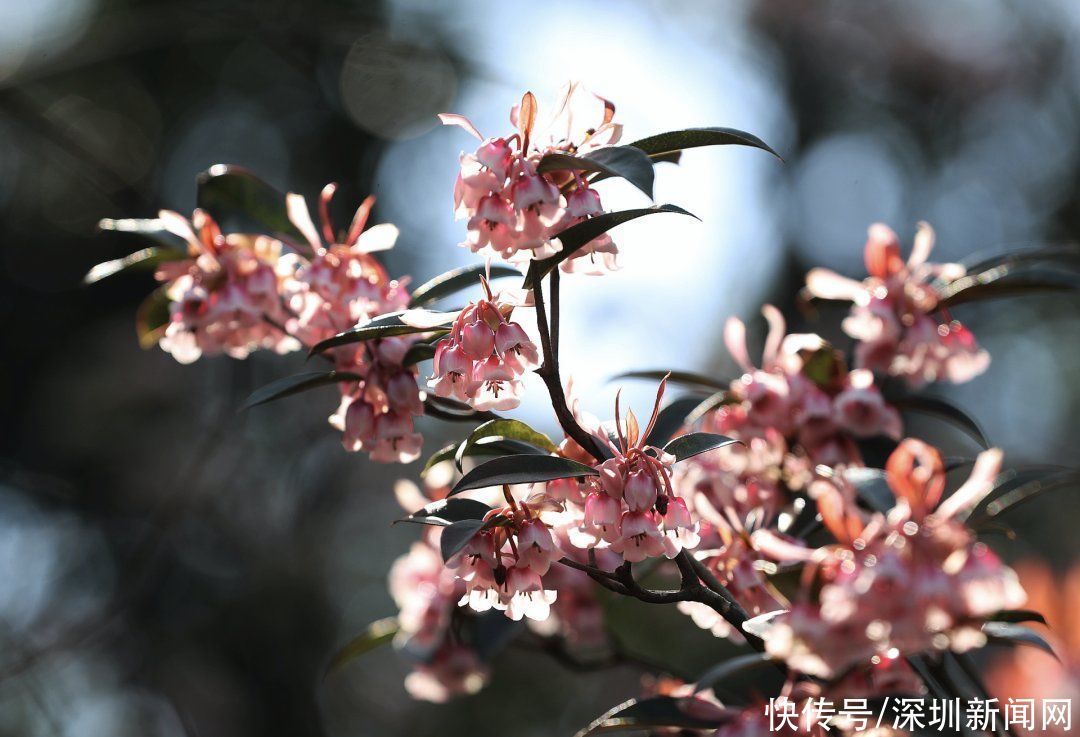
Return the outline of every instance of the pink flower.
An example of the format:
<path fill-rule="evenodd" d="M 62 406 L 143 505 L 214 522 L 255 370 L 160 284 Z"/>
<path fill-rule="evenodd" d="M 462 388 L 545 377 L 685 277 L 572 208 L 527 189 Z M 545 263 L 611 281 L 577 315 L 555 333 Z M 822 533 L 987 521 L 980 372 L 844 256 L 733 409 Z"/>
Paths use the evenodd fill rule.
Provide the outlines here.
<path fill-rule="evenodd" d="M 556 600 L 557 594 L 553 589 L 545 589 L 539 573 L 532 569 L 515 567 L 507 570 L 505 586 L 506 592 L 503 598 L 506 615 L 517 622 L 524 618 L 541 621 L 548 617 L 552 603 Z"/>
<path fill-rule="evenodd" d="M 867 370 L 852 370 L 845 379 L 844 388 L 833 400 L 833 418 L 836 423 L 854 436 L 860 438 L 884 435 L 898 440 L 902 434 L 902 425 L 899 413 L 895 408 L 886 404 L 874 381 L 872 373 Z"/>
<path fill-rule="evenodd" d="M 495 298 L 484 280 L 487 299 L 470 304 L 453 318 L 449 334 L 437 343 L 432 374 L 427 384 L 439 396 L 456 398 L 480 410 L 506 410 L 516 408 L 520 402 L 521 383 L 518 377 L 539 365 L 537 350 L 520 325 L 507 319 L 515 304 L 522 304 L 526 300 Z M 408 320 L 423 320 L 426 316 L 407 313 L 402 318 Z"/>
<path fill-rule="evenodd" d="M 813 269 L 807 276 L 807 290 L 811 296 L 853 302 L 851 314 L 844 322 L 844 331 L 861 342 L 856 351 L 857 366 L 901 377 L 914 389 L 933 381 L 965 382 L 985 371 L 989 363 L 989 355 L 978 347 L 972 334 L 957 321 L 937 317 L 941 288 L 965 275 L 965 270 L 960 264 L 934 264 L 927 261 L 934 244 L 934 231 L 927 223 L 920 223 L 912 253 L 906 264 L 902 259 L 897 235 L 883 223 L 871 226 L 864 256 L 870 277 L 860 283 L 824 269 Z"/>
<path fill-rule="evenodd" d="M 619 536 L 611 542 L 611 549 L 622 555 L 625 561 L 635 563 L 650 557 L 658 557 L 668 555 L 668 549 L 664 543 L 664 535 L 660 528 L 662 521 L 654 511 L 627 511 L 621 517 L 619 531 Z"/>
<path fill-rule="evenodd" d="M 479 659 L 474 651 L 462 645 L 446 644 L 429 661 L 420 663 L 405 679 L 405 688 L 413 698 L 438 703 L 443 703 L 455 696 L 475 694 L 485 686 L 490 676 L 489 669 Z"/>
<path fill-rule="evenodd" d="M 537 165 L 547 153 L 579 154 L 617 142 L 622 128 L 613 122 L 614 106 L 601 98 L 586 93 L 576 85 L 567 86 L 554 118 L 545 126 L 537 126 L 537 104 L 530 92 L 511 113 L 511 122 L 519 131 L 511 136 L 484 139 L 465 117 L 448 114 L 439 115 L 444 124 L 460 126 L 481 141 L 477 150 L 460 155 L 461 168 L 454 187 L 455 216 L 466 219 L 468 235 L 462 245 L 487 257 L 497 257 L 516 263 L 550 256 L 562 248 L 554 236 L 568 227 L 603 212 L 600 199 L 579 171 L 570 170 L 537 172 Z M 563 263 L 563 270 L 597 274 L 617 268 L 614 245 L 606 234 L 589 243 L 577 254 Z"/>
<path fill-rule="evenodd" d="M 557 549 L 547 526 L 540 519 L 535 518 L 523 521 L 518 529 L 517 540 L 518 553 L 517 566 L 528 568 L 538 574 L 543 575 L 547 573 L 553 559 L 558 557 Z"/>

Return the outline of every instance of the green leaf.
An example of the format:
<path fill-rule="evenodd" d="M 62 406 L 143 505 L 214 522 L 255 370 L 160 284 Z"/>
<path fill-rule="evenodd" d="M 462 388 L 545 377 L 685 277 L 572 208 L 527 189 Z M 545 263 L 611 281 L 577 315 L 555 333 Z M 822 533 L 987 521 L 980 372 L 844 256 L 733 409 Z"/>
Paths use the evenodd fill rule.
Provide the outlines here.
<path fill-rule="evenodd" d="M 987 497 L 977 510 L 970 515 L 972 527 L 976 527 L 993 518 L 1022 504 L 1032 500 L 1042 493 L 1065 486 L 1080 486 L 1080 470 L 1057 466 L 1012 471 Z"/>
<path fill-rule="evenodd" d="M 722 726 L 728 719 L 707 719 L 692 715 L 691 709 L 683 709 L 683 703 L 690 699 L 680 699 L 667 696 L 658 696 L 644 699 L 632 699 L 620 704 L 602 715 L 576 734 L 575 737 L 584 737 L 603 732 L 631 730 L 643 731 L 662 728 L 694 730 L 714 730 Z"/>
<path fill-rule="evenodd" d="M 1034 294 L 1051 294 L 1060 292 L 1080 290 L 1080 278 L 1074 277 L 1070 279 L 1063 274 L 1052 279 L 1026 278 L 1017 277 L 1005 279 L 1003 274 L 992 271 L 960 278 L 941 290 L 941 298 L 938 303 L 938 309 L 950 308 L 968 302 L 1017 296 L 1026 296 Z"/>
<path fill-rule="evenodd" d="M 700 405 L 702 399 L 698 396 L 684 396 L 675 399 L 660 410 L 654 427 L 645 441 L 646 445 L 660 447 L 671 439 L 674 434 L 685 425 L 687 416 Z"/>
<path fill-rule="evenodd" d="M 772 154 L 782 161 L 782 157 L 758 137 L 744 131 L 731 128 L 717 127 L 702 127 L 666 132 L 647 137 L 631 143 L 629 145 L 642 150 L 652 158 L 663 158 L 686 149 L 700 147 L 718 145 L 740 145 L 758 148 Z"/>
<path fill-rule="evenodd" d="M 659 381 L 668 376 L 668 382 L 726 390 L 730 387 L 731 380 L 719 379 L 687 371 L 668 370 L 660 369 L 658 370 L 650 370 L 630 371 L 617 374 L 611 377 L 608 382 L 616 381 L 622 379 L 638 379 L 654 381 Z"/>
<path fill-rule="evenodd" d="M 687 415 L 685 423 L 690 426 L 694 425 L 710 412 L 726 404 L 735 402 L 726 390 L 714 393 L 704 400 L 700 402 L 694 410 Z"/>
<path fill-rule="evenodd" d="M 405 366 L 413 366 L 423 361 L 433 359 L 437 347 L 436 343 L 422 341 L 418 341 L 409 347 L 403 356 L 402 363 Z"/>
<path fill-rule="evenodd" d="M 443 529 L 440 539 L 440 552 L 445 563 L 465 547 L 469 542 L 486 524 L 482 519 L 464 519 L 453 523 Z"/>
<path fill-rule="evenodd" d="M 1041 613 L 1032 610 L 1020 609 L 1014 609 L 1012 610 L 1002 610 L 992 615 L 987 619 L 990 621 L 1012 623 L 1035 622 L 1046 625 L 1047 623 L 1044 617 Z"/>
<path fill-rule="evenodd" d="M 409 522 L 428 525 L 449 526 L 457 522 L 465 520 L 482 520 L 493 508 L 477 500 L 466 498 L 447 498 L 430 503 L 422 509 L 396 522 Z"/>
<path fill-rule="evenodd" d="M 320 342 L 311 348 L 309 355 L 317 354 L 338 346 L 395 336 L 424 333 L 440 333 L 445 334 L 448 330 L 436 327 L 417 327 L 404 323 L 401 318 L 404 312 L 395 312 L 376 317 L 364 325 L 353 328 Z"/>
<path fill-rule="evenodd" d="M 639 148 L 632 146 L 611 146 L 594 150 L 579 157 L 562 153 L 551 153 L 543 156 L 537 166 L 537 173 L 567 170 L 596 172 L 605 176 L 622 178 L 628 181 L 651 198 L 653 197 L 654 169 L 650 157 Z"/>
<path fill-rule="evenodd" d="M 183 238 L 165 228 L 162 220 L 156 218 L 152 219 L 133 218 L 129 219 L 111 219 L 107 218 L 99 221 L 98 226 L 100 230 L 126 233 L 130 233 L 150 239 L 166 249 L 187 252 L 188 244 Z"/>
<path fill-rule="evenodd" d="M 492 265 L 489 272 L 486 264 L 478 264 L 449 271 L 428 281 L 416 288 L 413 292 L 408 307 L 417 307 L 429 304 L 466 288 L 478 286 L 480 277 L 486 275 L 489 281 L 497 278 L 517 276 L 521 276 L 521 271 L 510 267 L 501 265 Z"/>
<path fill-rule="evenodd" d="M 516 455 L 496 458 L 479 465 L 464 476 L 455 486 L 449 494 L 453 495 L 468 490 L 497 486 L 542 482 L 565 478 L 572 478 L 598 475 L 597 471 L 590 466 L 568 459 L 556 456 L 540 455 Z"/>
<path fill-rule="evenodd" d="M 449 461 L 454 459 L 458 443 L 452 443 L 445 446 L 430 456 L 425 463 L 424 467 L 420 472 L 420 477 L 425 478 L 427 474 L 435 466 L 444 461 Z"/>
<path fill-rule="evenodd" d="M 529 289 L 535 281 L 543 277 L 563 261 L 571 257 L 589 242 L 618 225 L 643 216 L 662 213 L 670 213 L 686 215 L 698 219 L 695 215 L 678 206 L 666 204 L 653 207 L 605 213 L 591 218 L 565 229 L 555 236 L 563 244 L 560 252 L 542 260 L 533 262 L 527 275 L 524 286 Z"/>
<path fill-rule="evenodd" d="M 695 686 L 694 693 L 698 693 L 705 690 L 714 688 L 726 680 L 736 675 L 740 676 L 764 665 L 769 665 L 773 662 L 771 656 L 765 653 L 750 653 L 731 658 L 709 669 L 698 678 Z"/>
<path fill-rule="evenodd" d="M 460 459 L 470 454 L 470 450 L 474 448 L 479 441 L 486 439 L 515 440 L 529 444 L 549 453 L 554 453 L 558 448 L 548 436 L 535 430 L 522 421 L 511 419 L 496 419 L 484 423 L 475 429 L 465 441 L 460 445 L 456 454 L 456 460 L 460 468 Z"/>
<path fill-rule="evenodd" d="M 786 614 L 788 610 L 776 610 L 778 611 L 769 612 L 750 618 L 741 625 L 744 632 L 759 638 L 764 638 L 772 626 L 772 621 L 781 615 Z"/>
<path fill-rule="evenodd" d="M 925 414 L 941 419 L 956 427 L 973 439 L 985 449 L 990 448 L 991 444 L 976 421 L 966 413 L 947 401 L 935 397 L 917 396 L 909 396 L 893 400 L 891 404 L 900 410 Z"/>
<path fill-rule="evenodd" d="M 1037 648 L 1049 654 L 1060 662 L 1060 659 L 1048 642 L 1034 630 L 1019 624 L 996 621 L 989 621 L 983 624 L 982 629 L 988 640 L 993 643 L 1009 645 L 1023 645 Z"/>
<path fill-rule="evenodd" d="M 363 378 L 359 374 L 331 370 L 327 372 L 308 372 L 282 378 L 264 386 L 258 389 L 248 397 L 241 409 L 244 410 L 285 397 L 319 387 L 327 385 L 350 381 L 357 381 Z"/>
<path fill-rule="evenodd" d="M 184 259 L 188 257 L 185 251 L 148 247 L 135 252 L 124 257 L 97 264 L 84 276 L 83 283 L 89 285 L 120 272 L 134 267 L 153 268 L 162 263 L 172 261 Z"/>
<path fill-rule="evenodd" d="M 335 653 L 325 671 L 324 677 L 331 675 L 356 658 L 392 641 L 399 630 L 399 625 L 396 617 L 388 617 L 372 623 L 360 634 Z"/>
<path fill-rule="evenodd" d="M 677 463 L 702 453 L 739 442 L 734 439 L 718 434 L 701 432 L 694 432 L 677 437 L 669 442 L 664 448 L 665 452 L 675 455 Z"/>
<path fill-rule="evenodd" d="M 845 469 L 843 473 L 844 480 L 854 488 L 858 499 L 862 500 L 871 510 L 879 512 L 888 512 L 896 505 L 896 497 L 888 484 L 885 472 L 879 469 L 871 468 L 854 467 Z"/>
<path fill-rule="evenodd" d="M 292 223 L 288 216 L 285 195 L 244 167 L 218 164 L 213 166 L 197 178 L 197 204 L 214 218 L 222 229 L 228 232 L 256 232 L 278 237 L 285 237 L 295 242 L 306 244 L 306 239 Z"/>
<path fill-rule="evenodd" d="M 1019 250 L 996 255 L 971 263 L 964 263 L 968 273 L 975 273 L 986 272 L 992 269 L 1006 269 L 1015 270 L 1015 267 L 1034 264 L 1045 263 L 1060 265 L 1069 268 L 1080 264 L 1080 248 L 1074 245 L 1068 245 Z"/>
<path fill-rule="evenodd" d="M 163 335 L 171 319 L 170 306 L 171 302 L 163 285 L 152 292 L 139 306 L 136 311 L 136 328 L 139 344 L 143 349 L 149 349 L 156 345 Z"/>

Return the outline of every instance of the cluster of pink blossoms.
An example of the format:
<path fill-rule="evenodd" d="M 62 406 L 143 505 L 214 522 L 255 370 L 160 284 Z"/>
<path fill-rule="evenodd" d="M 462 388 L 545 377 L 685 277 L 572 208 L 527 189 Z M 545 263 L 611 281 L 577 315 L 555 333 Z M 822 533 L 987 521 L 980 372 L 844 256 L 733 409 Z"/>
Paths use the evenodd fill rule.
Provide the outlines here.
<path fill-rule="evenodd" d="M 839 473 L 834 479 L 817 481 L 810 490 L 824 523 L 838 543 L 808 555 L 801 595 L 792 608 L 771 620 L 763 634 L 768 652 L 785 660 L 794 671 L 829 679 L 872 659 L 947 649 L 961 652 L 986 643 L 980 626 L 991 613 L 1022 606 L 1026 597 L 1014 574 L 956 518 L 979 502 L 992 488 L 1001 464 L 1001 452 L 995 449 L 981 453 L 967 482 L 942 502 L 946 474 L 938 451 L 916 439 L 905 439 L 889 458 L 885 472 L 897 504 L 887 513 L 865 513 L 855 504 L 855 492 Z"/>
<path fill-rule="evenodd" d="M 517 407 L 520 402 L 521 375 L 539 366 L 538 350 L 519 324 L 508 319 L 515 306 L 532 305 L 529 296 L 506 292 L 493 297 L 485 279 L 483 283 L 488 299 L 471 303 L 457 315 L 447 336 L 438 341 L 433 362 L 432 376 L 427 384 L 436 395 L 465 402 L 477 410 L 509 410 Z"/>
<path fill-rule="evenodd" d="M 214 220 L 204 211 L 196 209 L 191 223 L 176 212 L 162 211 L 158 217 L 163 227 L 186 242 L 189 258 L 159 264 L 155 277 L 162 282 L 169 301 L 170 319 L 160 340 L 161 347 L 181 363 L 192 363 L 202 356 L 224 353 L 235 358 L 244 358 L 254 350 L 269 349 L 282 353 L 298 349 L 300 343 L 277 327 L 286 315 L 279 297 L 281 283 L 273 267 L 281 252 L 281 244 L 271 238 L 241 234 L 224 235 Z"/>
<path fill-rule="evenodd" d="M 856 356 L 857 366 L 903 378 L 913 389 L 935 381 L 965 382 L 985 371 L 991 359 L 985 350 L 980 350 L 972 333 L 957 320 L 941 320 L 933 313 L 940 309 L 941 289 L 966 275 L 965 267 L 956 263 L 935 264 L 927 261 L 934 244 L 934 231 L 926 222 L 919 225 L 912 253 L 906 263 L 902 260 L 899 239 L 888 226 L 879 223 L 871 226 L 865 249 L 865 260 L 869 277 L 861 283 L 821 268 L 811 270 L 807 276 L 807 290 L 810 295 L 824 299 L 850 301 L 854 304 L 850 315 L 843 323 L 844 332 L 859 341 Z"/>
<path fill-rule="evenodd" d="M 622 126 L 613 122 L 614 105 L 574 84 L 567 86 L 551 120 L 543 128 L 537 126 L 537 104 L 532 94 L 527 92 L 520 105 L 513 107 L 510 118 L 518 132 L 508 137 L 484 138 L 465 117 L 449 114 L 440 116 L 445 124 L 461 126 L 482 142 L 473 153 L 461 153 L 461 169 L 454 187 L 455 217 L 467 220 L 468 236 L 463 244 L 474 252 L 518 264 L 552 255 L 561 248 L 553 236 L 570 226 L 603 212 L 599 194 L 591 188 L 581 172 L 573 170 L 537 171 L 542 157 L 553 153 L 579 155 L 618 142 Z M 602 234 L 581 249 L 578 255 L 562 264 L 563 270 L 600 274 L 617 268 L 617 250 L 609 235 Z"/>
<path fill-rule="evenodd" d="M 269 348 L 281 353 L 305 348 L 371 320 L 376 316 L 404 308 L 408 301 L 407 280 L 393 280 L 373 254 L 393 247 L 398 230 L 388 223 L 365 229 L 374 200 L 370 197 L 360 206 L 347 232 L 339 240 L 328 213 L 335 186 L 327 185 L 320 199 L 321 229 L 316 229 L 303 196 L 287 196 L 288 216 L 307 243 L 289 243 L 264 236 L 240 234 L 223 235 L 212 219 L 202 211 L 195 211 L 194 227 L 176 213 L 161 212 L 162 225 L 188 242 L 191 259 L 164 262 L 156 271 L 170 300 L 170 319 L 159 344 L 183 364 L 218 352 L 242 359 L 254 350 Z M 375 461 L 408 462 L 419 456 L 423 439 L 413 428 L 413 418 L 423 413 L 415 366 L 404 366 L 405 353 L 417 336 L 404 336 L 335 347 L 326 352 L 337 370 L 350 379 L 340 382 L 342 401 L 329 422 L 343 433 L 342 440 L 347 450 L 368 452 Z"/>

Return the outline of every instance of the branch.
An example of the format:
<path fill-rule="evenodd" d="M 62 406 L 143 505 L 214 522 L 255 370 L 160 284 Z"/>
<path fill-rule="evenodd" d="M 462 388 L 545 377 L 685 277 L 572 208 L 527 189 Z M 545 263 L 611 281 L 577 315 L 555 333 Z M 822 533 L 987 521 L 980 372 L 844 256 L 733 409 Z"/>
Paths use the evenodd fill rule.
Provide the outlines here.
<path fill-rule="evenodd" d="M 599 462 L 604 457 L 594 438 L 579 425 L 568 407 L 560 376 L 558 361 L 549 330 L 547 313 L 544 301 L 542 279 L 535 279 L 533 288 L 538 327 L 543 355 L 543 363 L 535 372 L 544 382 L 548 390 L 556 416 L 564 432 L 595 459 Z M 559 314 L 557 307 L 558 301 L 555 297 L 551 317 L 551 324 L 556 337 L 558 333 Z M 553 281 L 553 288 L 557 291 L 558 279 Z"/>

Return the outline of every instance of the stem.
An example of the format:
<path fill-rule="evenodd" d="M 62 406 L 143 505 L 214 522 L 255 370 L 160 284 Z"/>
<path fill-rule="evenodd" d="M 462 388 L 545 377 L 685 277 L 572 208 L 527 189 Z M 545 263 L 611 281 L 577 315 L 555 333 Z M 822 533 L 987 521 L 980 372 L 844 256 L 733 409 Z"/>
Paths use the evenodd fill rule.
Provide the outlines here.
<path fill-rule="evenodd" d="M 559 354 L 560 314 L 560 271 L 557 267 L 550 272 L 551 305 L 550 330 L 553 358 L 557 362 Z"/>
<path fill-rule="evenodd" d="M 543 358 L 543 363 L 535 372 L 544 382 L 548 390 L 556 416 L 564 432 L 596 460 L 600 461 L 604 457 L 594 438 L 579 425 L 568 407 L 559 372 L 558 360 L 553 347 L 544 301 L 542 279 L 535 279 L 533 285 L 534 297 Z M 557 337 L 559 316 L 556 298 L 551 315 L 551 324 Z"/>

